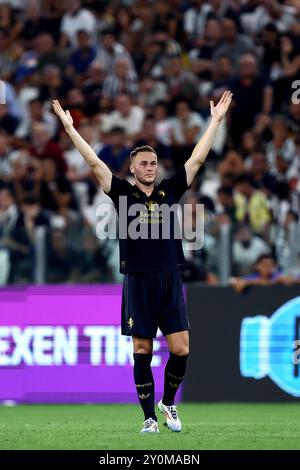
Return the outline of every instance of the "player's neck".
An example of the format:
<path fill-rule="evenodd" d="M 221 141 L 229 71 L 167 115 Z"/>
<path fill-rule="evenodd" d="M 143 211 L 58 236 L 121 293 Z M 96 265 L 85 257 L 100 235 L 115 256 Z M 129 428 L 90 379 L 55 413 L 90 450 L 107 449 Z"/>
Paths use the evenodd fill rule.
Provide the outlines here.
<path fill-rule="evenodd" d="M 151 194 L 152 194 L 154 190 L 155 184 L 153 183 L 150 185 L 146 185 L 137 180 L 136 181 L 135 183 L 138 188 L 147 195 L 148 198 Z"/>

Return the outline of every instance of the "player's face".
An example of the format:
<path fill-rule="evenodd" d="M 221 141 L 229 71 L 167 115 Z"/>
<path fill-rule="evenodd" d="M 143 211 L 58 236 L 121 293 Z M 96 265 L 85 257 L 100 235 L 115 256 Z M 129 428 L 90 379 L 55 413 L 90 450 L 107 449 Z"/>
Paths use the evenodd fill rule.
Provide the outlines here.
<path fill-rule="evenodd" d="M 147 185 L 151 185 L 155 182 L 157 174 L 157 156 L 151 152 L 140 152 L 133 158 L 130 169 L 140 183 Z"/>

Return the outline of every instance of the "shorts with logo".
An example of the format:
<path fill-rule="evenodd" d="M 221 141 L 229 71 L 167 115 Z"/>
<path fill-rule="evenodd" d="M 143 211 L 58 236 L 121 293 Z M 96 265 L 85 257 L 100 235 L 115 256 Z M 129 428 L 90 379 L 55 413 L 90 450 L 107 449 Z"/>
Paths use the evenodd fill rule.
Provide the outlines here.
<path fill-rule="evenodd" d="M 158 327 L 164 336 L 177 332 L 191 329 L 187 316 L 183 293 L 183 289 L 180 271 L 175 271 L 160 273 L 127 273 L 124 280 L 122 298 L 122 335 L 133 336 L 144 338 L 152 338 L 156 337 Z"/>

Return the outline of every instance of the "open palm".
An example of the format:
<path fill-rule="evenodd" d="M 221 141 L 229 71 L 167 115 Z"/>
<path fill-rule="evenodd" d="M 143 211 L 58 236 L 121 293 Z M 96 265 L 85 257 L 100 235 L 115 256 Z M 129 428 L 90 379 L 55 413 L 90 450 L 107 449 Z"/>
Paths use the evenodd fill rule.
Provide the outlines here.
<path fill-rule="evenodd" d="M 62 108 L 58 100 L 53 100 L 53 108 L 56 114 L 60 119 L 64 126 L 66 130 L 66 131 L 70 130 L 73 124 L 73 119 L 68 109 L 66 112 L 62 109 Z"/>
<path fill-rule="evenodd" d="M 213 101 L 210 101 L 211 116 L 217 120 L 220 121 L 224 118 L 231 103 L 233 94 L 229 91 L 225 91 L 216 106 L 214 105 Z"/>

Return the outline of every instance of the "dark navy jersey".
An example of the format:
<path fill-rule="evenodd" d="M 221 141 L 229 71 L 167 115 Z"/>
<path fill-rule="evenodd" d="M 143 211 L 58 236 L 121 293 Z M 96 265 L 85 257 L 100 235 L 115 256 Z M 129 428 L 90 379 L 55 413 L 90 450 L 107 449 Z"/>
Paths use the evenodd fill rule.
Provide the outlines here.
<path fill-rule="evenodd" d="M 181 240 L 178 236 L 179 223 L 177 211 L 173 210 L 168 215 L 164 212 L 163 207 L 169 207 L 178 203 L 181 197 L 188 187 L 185 167 L 182 167 L 177 173 L 170 177 L 161 181 L 154 189 L 149 197 L 135 185 L 131 185 L 128 181 L 120 179 L 113 175 L 110 190 L 107 194 L 115 204 L 119 218 L 120 272 L 124 274 L 132 272 L 164 272 L 173 271 L 184 266 L 184 258 Z M 130 238 L 128 230 L 133 223 L 136 231 L 145 234 L 146 231 L 148 238 Z M 142 209 L 129 216 L 127 210 L 135 204 L 140 204 Z M 123 209 L 123 204 L 126 199 L 127 211 Z M 120 205 L 120 196 L 126 197 Z M 152 230 L 156 230 L 153 237 Z M 153 224 L 156 228 L 150 228 Z"/>

